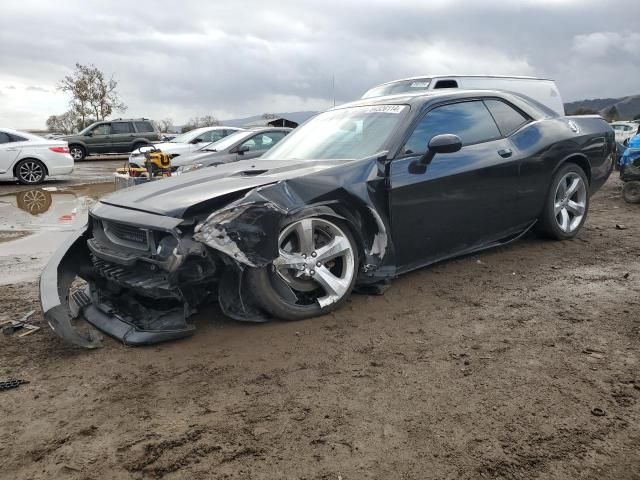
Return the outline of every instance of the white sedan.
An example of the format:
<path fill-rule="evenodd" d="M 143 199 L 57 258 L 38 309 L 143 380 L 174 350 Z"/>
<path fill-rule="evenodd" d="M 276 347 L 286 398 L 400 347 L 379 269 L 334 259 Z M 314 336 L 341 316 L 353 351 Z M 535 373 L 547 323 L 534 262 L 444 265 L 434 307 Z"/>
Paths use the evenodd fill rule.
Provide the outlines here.
<path fill-rule="evenodd" d="M 0 127 L 0 179 L 17 179 L 20 183 L 30 185 L 42 183 L 47 176 L 52 176 L 68 174 L 73 171 L 74 162 L 69 153 L 67 141 L 51 140 L 28 133 Z"/>
<path fill-rule="evenodd" d="M 160 143 L 155 143 L 153 146 L 161 150 L 162 152 L 174 157 L 197 150 L 203 146 L 219 140 L 235 132 L 243 129 L 234 127 L 219 126 L 215 127 L 202 127 L 177 136 L 169 141 Z M 144 166 L 144 153 L 139 150 L 149 149 L 145 146 L 135 150 L 129 155 L 129 162 L 134 165 L 140 166 Z"/>

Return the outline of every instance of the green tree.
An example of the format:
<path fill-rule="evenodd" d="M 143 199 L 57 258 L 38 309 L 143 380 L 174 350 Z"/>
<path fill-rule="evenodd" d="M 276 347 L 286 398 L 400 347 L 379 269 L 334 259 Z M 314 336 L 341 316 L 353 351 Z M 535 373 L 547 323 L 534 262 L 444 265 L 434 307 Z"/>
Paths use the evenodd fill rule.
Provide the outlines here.
<path fill-rule="evenodd" d="M 80 120 L 74 110 L 70 110 L 60 115 L 52 115 L 46 120 L 46 125 L 50 133 L 51 132 L 69 134 L 74 133 L 78 128 L 79 122 Z"/>

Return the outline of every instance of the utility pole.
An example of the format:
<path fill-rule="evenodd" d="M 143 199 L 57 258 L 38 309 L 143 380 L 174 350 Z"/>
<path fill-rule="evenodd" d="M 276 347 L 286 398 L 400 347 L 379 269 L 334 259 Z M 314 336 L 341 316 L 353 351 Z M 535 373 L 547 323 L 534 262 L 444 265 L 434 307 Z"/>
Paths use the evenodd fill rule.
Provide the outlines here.
<path fill-rule="evenodd" d="M 333 74 L 332 77 L 332 89 L 333 105 L 335 108 L 336 103 L 335 98 L 335 74 Z"/>

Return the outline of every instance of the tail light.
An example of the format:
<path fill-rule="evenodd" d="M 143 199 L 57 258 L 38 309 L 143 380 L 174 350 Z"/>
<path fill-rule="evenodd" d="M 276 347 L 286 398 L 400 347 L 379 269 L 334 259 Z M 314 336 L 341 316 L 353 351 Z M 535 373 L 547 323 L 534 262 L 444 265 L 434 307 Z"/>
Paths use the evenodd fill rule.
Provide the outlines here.
<path fill-rule="evenodd" d="M 69 154 L 69 148 L 67 147 L 60 146 L 58 147 L 49 147 L 50 150 L 57 153 Z"/>

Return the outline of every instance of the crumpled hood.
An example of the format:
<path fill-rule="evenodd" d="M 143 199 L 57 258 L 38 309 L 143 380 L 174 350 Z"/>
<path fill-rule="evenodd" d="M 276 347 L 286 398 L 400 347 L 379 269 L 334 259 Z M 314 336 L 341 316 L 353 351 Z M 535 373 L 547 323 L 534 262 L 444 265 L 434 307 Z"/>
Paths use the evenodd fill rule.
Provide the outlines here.
<path fill-rule="evenodd" d="M 104 197 L 100 201 L 106 204 L 180 218 L 188 208 L 221 196 L 237 192 L 247 191 L 256 187 L 317 172 L 349 162 L 344 160 L 293 161 L 259 160 L 255 159 L 204 168 L 181 175 L 151 182 L 122 190 Z"/>

